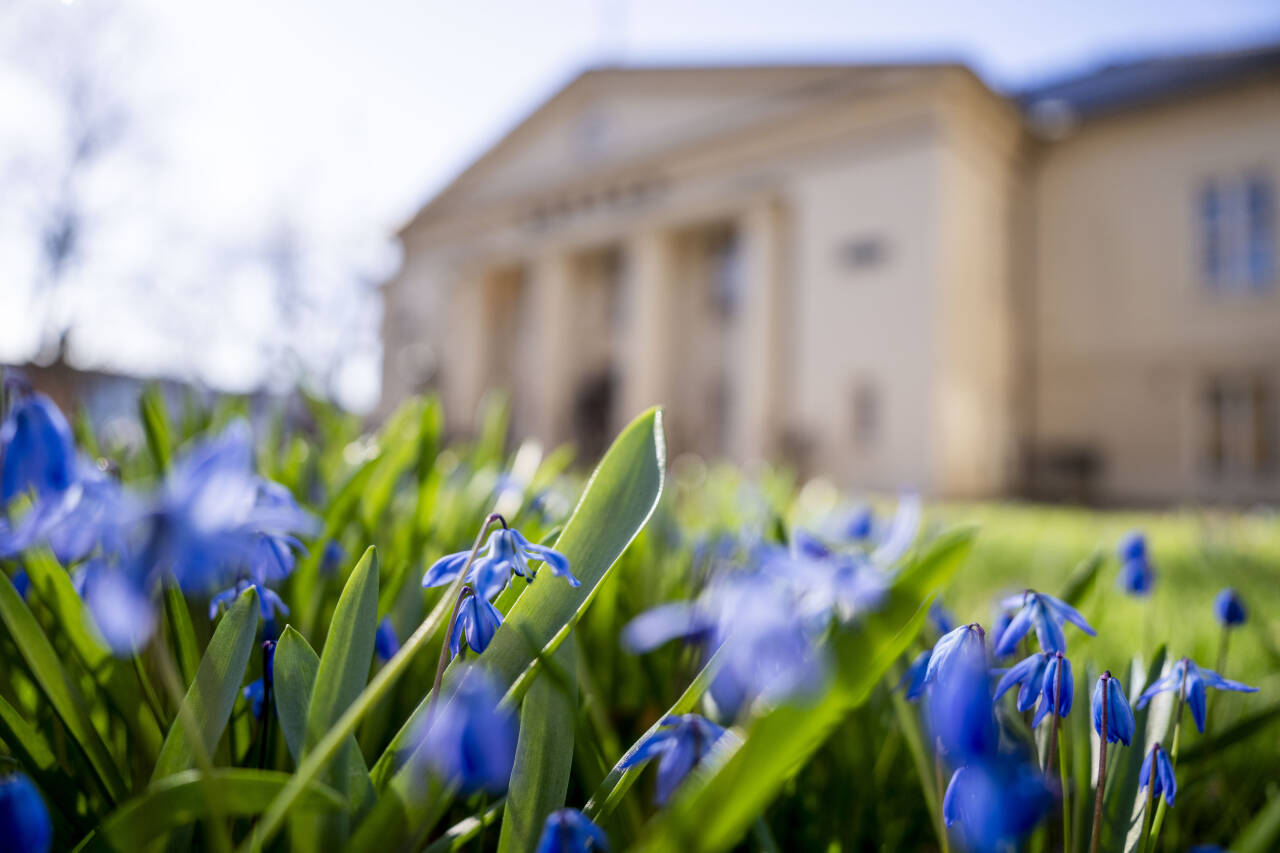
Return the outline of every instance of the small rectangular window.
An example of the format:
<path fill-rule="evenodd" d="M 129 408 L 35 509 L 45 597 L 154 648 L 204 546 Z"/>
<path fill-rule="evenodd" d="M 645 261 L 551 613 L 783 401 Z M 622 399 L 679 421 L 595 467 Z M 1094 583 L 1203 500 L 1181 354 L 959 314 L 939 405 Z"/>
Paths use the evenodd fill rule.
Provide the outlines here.
<path fill-rule="evenodd" d="M 1263 374 L 1245 374 L 1216 375 L 1207 381 L 1203 398 L 1204 436 L 1204 461 L 1206 470 L 1216 477 L 1239 476 L 1263 476 L 1274 470 L 1276 455 L 1276 402 L 1273 386 Z"/>
<path fill-rule="evenodd" d="M 1261 291 L 1271 288 L 1276 277 L 1276 211 L 1274 185 L 1269 176 L 1260 172 L 1210 180 L 1201 187 L 1197 201 L 1197 211 L 1202 277 L 1207 287 L 1220 291 Z"/>

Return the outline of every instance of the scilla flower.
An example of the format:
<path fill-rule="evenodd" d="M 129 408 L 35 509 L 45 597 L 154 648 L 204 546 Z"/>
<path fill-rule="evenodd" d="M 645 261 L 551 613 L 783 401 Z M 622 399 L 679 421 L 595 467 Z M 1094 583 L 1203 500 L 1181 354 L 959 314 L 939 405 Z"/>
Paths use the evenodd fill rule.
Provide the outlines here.
<path fill-rule="evenodd" d="M 45 395 L 33 392 L 22 382 L 10 379 L 5 384 L 13 389 L 11 406 L 0 422 L 0 508 L 22 493 L 32 492 L 41 499 L 63 492 L 75 481 L 75 452 L 70 428 L 65 418 L 54 403 Z"/>
<path fill-rule="evenodd" d="M 590 853 L 590 851 L 608 851 L 607 837 L 598 826 L 576 809 L 566 808 L 554 812 L 548 817 L 534 853 Z"/>
<path fill-rule="evenodd" d="M 989 760 L 996 755 L 999 737 L 994 711 L 984 646 L 980 643 L 965 642 L 956 644 L 943 664 L 934 669 L 933 664 L 939 657 L 939 648 L 951 633 L 936 645 L 930 663 L 934 675 L 927 679 L 931 693 L 927 708 L 930 731 L 953 766 Z M 981 637 L 980 632 L 967 632 L 971 636 Z"/>
<path fill-rule="evenodd" d="M 1225 627 L 1230 628 L 1244 624 L 1247 619 L 1247 609 L 1238 594 L 1233 588 L 1228 587 L 1221 590 L 1216 597 L 1214 603 L 1214 613 L 1219 622 Z"/>
<path fill-rule="evenodd" d="M 1158 742 L 1153 744 L 1145 757 L 1141 767 L 1139 790 L 1145 790 L 1150 782 L 1154 782 L 1151 794 L 1155 800 L 1163 793 L 1169 807 L 1173 807 L 1177 786 L 1172 763 L 1168 754 Z M 1154 778 L 1152 773 L 1154 761 Z"/>
<path fill-rule="evenodd" d="M 932 650 L 924 650 L 910 664 L 899 683 L 899 687 L 905 691 L 905 698 L 912 702 L 916 701 L 924 694 L 926 685 L 925 678 Z"/>
<path fill-rule="evenodd" d="M 1050 658 L 1045 671 L 1042 689 L 1042 702 L 1033 720 L 1033 727 L 1038 726 L 1044 716 L 1052 711 L 1060 717 L 1066 717 L 1072 708 L 1074 695 L 1074 681 L 1070 661 L 1061 653 L 1054 653 Z"/>
<path fill-rule="evenodd" d="M 1155 574 L 1148 557 L 1146 539 L 1140 532 L 1134 531 L 1122 539 L 1117 549 L 1117 555 L 1121 562 L 1121 570 L 1117 579 L 1118 586 L 1127 593 L 1137 596 L 1149 595 L 1154 585 Z"/>
<path fill-rule="evenodd" d="M 1091 636 L 1097 634 L 1079 612 L 1064 602 L 1052 596 L 1027 589 L 1023 594 L 1006 598 L 1000 605 L 1008 609 L 1019 609 L 1002 634 L 995 650 L 996 654 L 1002 656 L 1013 652 L 1019 641 L 1034 627 L 1042 652 L 1066 652 L 1063 624 L 1069 621 Z"/>
<path fill-rule="evenodd" d="M 930 683 L 943 674 L 958 662 L 965 666 L 985 665 L 985 633 L 978 623 L 971 623 L 951 630 L 940 638 L 934 646 L 927 666 L 925 680 Z"/>
<path fill-rule="evenodd" d="M 1034 706 L 1040 697 L 1045 680 L 1045 673 L 1052 655 L 1050 653 L 1040 652 L 1027 657 L 1005 672 L 995 687 L 994 699 L 998 701 L 1001 696 L 1015 685 L 1020 685 L 1016 705 L 1018 712 L 1025 712 Z"/>
<path fill-rule="evenodd" d="M 17 773 L 0 779 L 0 849 L 25 853 L 45 853 L 50 849 L 53 833 L 50 815 L 38 789 L 25 774 Z"/>
<path fill-rule="evenodd" d="M 1043 776 L 1032 767 L 1019 764 L 1007 757 L 999 757 L 992 760 L 960 767 L 953 776 L 947 788 L 943 803 L 943 816 L 947 827 L 956 827 L 965 849 L 985 853 L 1015 849 L 1019 840 L 1028 834 L 1053 806 L 1054 798 Z"/>
<path fill-rule="evenodd" d="M 483 599 L 492 600 L 507 587 L 513 574 L 532 582 L 537 571 L 528 564 L 530 560 L 541 561 L 557 576 L 564 578 L 575 588 L 581 584 L 571 572 L 568 559 L 562 554 L 549 547 L 530 543 L 519 531 L 505 526 L 492 533 L 472 564 L 468 580 Z M 462 551 L 440 557 L 426 572 L 422 583 L 424 587 L 436 587 L 450 584 L 463 569 L 470 556 L 470 551 Z"/>
<path fill-rule="evenodd" d="M 1093 723 L 1095 731 L 1109 743 L 1120 742 L 1127 746 L 1131 743 L 1134 731 L 1134 718 L 1128 702 L 1124 695 L 1119 681 L 1107 671 L 1099 678 L 1092 696 Z M 1103 728 L 1104 707 L 1106 731 L 1104 735 Z"/>
<path fill-rule="evenodd" d="M 1258 688 L 1225 678 L 1211 670 L 1203 669 L 1186 657 L 1176 662 L 1167 674 L 1151 684 L 1139 697 L 1137 706 L 1140 710 L 1158 693 L 1177 690 L 1190 708 L 1198 730 L 1203 734 L 1206 714 L 1206 688 L 1211 687 L 1216 689 L 1240 692 L 1257 692 Z"/>
<path fill-rule="evenodd" d="M 863 506 L 853 511 L 844 523 L 844 537 L 851 542 L 865 542 L 870 538 L 873 532 L 874 520 L 874 514 L 869 506 Z"/>
<path fill-rule="evenodd" d="M 455 657 L 461 652 L 464 641 L 477 654 L 483 653 L 502 622 L 502 615 L 492 603 L 467 589 L 461 597 L 449 637 L 450 654 Z"/>
<path fill-rule="evenodd" d="M 379 624 L 375 636 L 375 656 L 382 662 L 388 661 L 400 650 L 400 644 L 390 617 L 383 618 Z"/>
<path fill-rule="evenodd" d="M 513 766 L 517 736 L 517 721 L 509 709 L 499 704 L 501 697 L 491 677 L 482 669 L 471 667 L 461 672 L 447 687 L 424 726 L 422 753 L 428 766 L 447 783 L 456 784 L 465 795 L 481 791 L 500 793 L 506 789 Z"/>
<path fill-rule="evenodd" d="M 639 742 L 620 762 L 620 768 L 628 769 L 659 756 L 656 803 L 663 804 L 679 784 L 725 734 L 725 729 L 696 714 L 666 717 L 656 731 Z"/>

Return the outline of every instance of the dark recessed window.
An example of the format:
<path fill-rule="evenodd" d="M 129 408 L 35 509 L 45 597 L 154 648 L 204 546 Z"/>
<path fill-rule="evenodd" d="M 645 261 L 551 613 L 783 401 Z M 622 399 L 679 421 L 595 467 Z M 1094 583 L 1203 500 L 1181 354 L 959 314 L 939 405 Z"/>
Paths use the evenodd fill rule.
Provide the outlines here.
<path fill-rule="evenodd" d="M 1269 175 L 1256 172 L 1206 181 L 1201 187 L 1198 199 L 1198 225 L 1202 279 L 1210 289 L 1218 291 L 1261 291 L 1271 288 L 1276 277 L 1276 203 L 1274 186 Z"/>
<path fill-rule="evenodd" d="M 887 243 L 883 238 L 875 236 L 861 236 L 847 240 L 841 245 L 838 252 L 838 259 L 842 267 L 852 270 L 860 271 L 873 269 L 881 265 L 886 261 L 888 253 Z"/>
<path fill-rule="evenodd" d="M 851 406 L 850 410 L 853 442 L 858 448 L 867 448 L 874 444 L 880 431 L 881 421 L 881 402 L 877 388 L 869 380 L 863 379 L 855 382 L 851 394 Z"/>

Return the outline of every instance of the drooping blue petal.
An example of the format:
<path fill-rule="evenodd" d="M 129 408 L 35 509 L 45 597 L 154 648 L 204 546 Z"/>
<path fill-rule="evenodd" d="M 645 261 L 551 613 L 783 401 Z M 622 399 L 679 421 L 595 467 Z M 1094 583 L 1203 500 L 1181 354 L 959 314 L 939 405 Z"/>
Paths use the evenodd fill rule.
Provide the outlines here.
<path fill-rule="evenodd" d="M 953 663 L 963 660 L 966 666 L 970 666 L 985 657 L 982 628 L 973 622 L 956 628 L 939 639 L 933 649 L 926 673 L 926 682 L 931 683 L 944 671 L 952 667 Z"/>
<path fill-rule="evenodd" d="M 517 724 L 513 713 L 505 706 L 499 704 L 500 694 L 491 676 L 478 667 L 469 667 L 460 672 L 446 687 L 433 713 L 423 725 L 421 754 L 429 767 L 444 781 L 457 785 L 464 794 L 484 791 L 499 793 L 506 789 L 514 760 L 517 735 Z"/>
<path fill-rule="evenodd" d="M 1214 605 L 1214 613 L 1219 622 L 1225 627 L 1234 627 L 1244 624 L 1247 619 L 1247 609 L 1243 601 L 1233 588 L 1228 587 L 1221 590 L 1215 598 Z"/>
<path fill-rule="evenodd" d="M 141 587 L 138 582 L 121 571 L 105 567 L 94 567 L 87 570 L 85 585 L 85 600 L 98 631 L 114 654 L 121 657 L 131 656 L 147 642 L 155 628 L 157 615 L 155 603 L 145 588 Z"/>
<path fill-rule="evenodd" d="M 1093 692 L 1092 703 L 1093 723 L 1095 731 L 1109 743 L 1120 741 L 1127 746 L 1131 743 L 1135 724 L 1131 709 L 1122 691 L 1119 680 L 1106 671 L 1099 679 Z M 1106 705 L 1106 732 L 1102 732 L 1102 720 L 1104 701 Z"/>
<path fill-rule="evenodd" d="M 463 569 L 470 555 L 470 551 L 462 551 L 442 556 L 427 569 L 422 581 L 422 586 L 427 588 L 445 585 L 456 579 Z"/>
<path fill-rule="evenodd" d="M 686 602 L 672 602 L 649 609 L 633 619 L 624 627 L 621 637 L 622 645 L 633 652 L 644 652 L 660 646 L 673 639 L 704 634 L 712 627 L 708 620 L 693 603 Z"/>
<path fill-rule="evenodd" d="M 391 659 L 399 650 L 400 644 L 389 615 L 379 623 L 375 637 L 375 654 L 379 660 L 385 662 Z"/>
<path fill-rule="evenodd" d="M 554 812 L 548 817 L 534 853 L 590 853 L 590 851 L 608 851 L 607 838 L 601 829 L 576 809 L 566 808 Z"/>
<path fill-rule="evenodd" d="M 15 497 L 29 490 L 41 498 L 62 492 L 75 481 L 75 452 L 70 426 L 56 405 L 43 394 L 18 392 L 9 411 L 0 422 L 0 508 L 6 505 Z"/>
<path fill-rule="evenodd" d="M 1139 774 L 1139 790 L 1147 790 L 1149 783 L 1154 782 L 1151 792 L 1153 798 L 1158 799 L 1163 794 L 1169 807 L 1173 807 L 1177 789 L 1176 780 L 1170 758 L 1160 744 L 1156 743 L 1146 752 Z M 1154 778 L 1152 774 L 1153 763 L 1155 769 Z"/>
<path fill-rule="evenodd" d="M 905 690 L 905 698 L 909 701 L 914 702 L 922 696 L 926 688 L 925 678 L 929 661 L 931 654 L 931 650 L 925 650 L 918 655 L 908 667 L 899 683 L 899 687 Z"/>
<path fill-rule="evenodd" d="M 1017 848 L 1019 841 L 1029 833 L 1052 807 L 1054 798 L 1042 774 L 1029 765 L 1020 765 L 1005 757 L 959 768 L 950 781 L 943 802 L 943 815 L 947 826 L 954 827 L 965 849 L 979 853 L 995 853 Z"/>
<path fill-rule="evenodd" d="M 937 670 L 931 684 L 932 693 L 928 707 L 928 716 L 931 733 L 953 765 L 984 761 L 995 755 L 998 745 L 998 731 L 984 655 L 963 654 L 953 657 L 953 662 Z"/>
<path fill-rule="evenodd" d="M 51 846 L 53 838 L 53 827 L 47 807 L 39 791 L 29 777 L 22 773 L 18 772 L 0 779 L 0 843 L 4 850 L 25 853 L 47 853 Z"/>
<path fill-rule="evenodd" d="M 670 728 L 660 728 L 644 739 L 631 751 L 623 757 L 619 764 L 619 768 L 626 769 L 636 766 L 664 753 L 674 745 L 674 734 Z"/>
<path fill-rule="evenodd" d="M 1027 607 L 1022 607 L 1015 614 L 1001 633 L 994 646 L 994 654 L 1001 657 L 1011 654 L 1016 650 L 1018 644 L 1033 626 L 1033 611 Z"/>
<path fill-rule="evenodd" d="M 659 729 L 639 744 L 619 765 L 624 768 L 632 767 L 660 755 L 656 798 L 659 805 L 665 801 L 693 767 L 698 764 L 725 734 L 723 728 L 696 714 L 687 714 L 664 718 Z"/>

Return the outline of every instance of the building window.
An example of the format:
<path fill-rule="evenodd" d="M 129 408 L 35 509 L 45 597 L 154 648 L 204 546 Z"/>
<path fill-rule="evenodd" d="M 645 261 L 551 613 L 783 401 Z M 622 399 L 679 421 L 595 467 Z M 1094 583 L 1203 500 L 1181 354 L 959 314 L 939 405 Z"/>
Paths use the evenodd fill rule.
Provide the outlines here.
<path fill-rule="evenodd" d="M 1276 459 L 1276 403 L 1274 389 L 1265 376 L 1244 374 L 1216 376 L 1209 379 L 1204 389 L 1203 408 L 1205 419 L 1205 465 L 1208 472 L 1215 477 L 1248 475 L 1259 476 L 1274 471 Z"/>
<path fill-rule="evenodd" d="M 1272 287 L 1276 276 L 1276 233 L 1277 227 L 1275 190 L 1269 174 L 1249 173 L 1245 175 L 1207 181 L 1201 189 L 1198 202 L 1202 276 L 1206 285 L 1216 291 L 1260 291 Z"/>
<path fill-rule="evenodd" d="M 741 301 L 743 286 L 743 262 L 740 243 L 736 231 L 730 230 L 713 238 L 711 244 L 711 295 L 717 313 L 722 317 L 730 317 L 736 314 Z"/>
<path fill-rule="evenodd" d="M 847 240 L 839 247 L 838 256 L 841 266 L 848 269 L 858 271 L 864 271 L 880 266 L 886 261 L 888 252 L 886 241 L 881 237 L 869 235 L 865 235 Z"/>
<path fill-rule="evenodd" d="M 881 415 L 879 394 L 876 388 L 870 381 L 860 380 L 854 384 L 851 399 L 852 440 L 857 447 L 864 449 L 874 445 L 880 430 Z"/>

